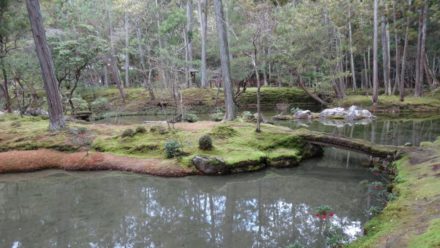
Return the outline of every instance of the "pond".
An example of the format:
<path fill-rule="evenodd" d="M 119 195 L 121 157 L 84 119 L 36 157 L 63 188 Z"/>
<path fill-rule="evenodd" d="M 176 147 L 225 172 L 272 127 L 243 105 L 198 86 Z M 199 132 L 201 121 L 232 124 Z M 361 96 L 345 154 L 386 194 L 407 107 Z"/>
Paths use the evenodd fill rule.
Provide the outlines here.
<path fill-rule="evenodd" d="M 336 241 L 351 241 L 362 235 L 362 227 L 374 211 L 384 206 L 386 194 L 383 184 L 387 179 L 373 173 L 365 166 L 368 162 L 368 156 L 326 147 L 324 157 L 306 161 L 296 168 L 286 169 L 271 169 L 254 173 L 219 177 L 162 178 L 118 172 L 82 172 L 46 171 L 31 173 L 0 175 L 0 247 L 223 247 L 325 247 Z M 440 119 L 418 120 L 400 120 L 379 118 L 371 124 L 337 127 L 317 122 L 304 123 L 292 122 L 276 123 L 293 127 L 304 127 L 350 137 L 363 138 L 379 143 L 393 144 L 418 143 L 423 140 L 431 140 L 440 135 Z M 324 219 L 317 216 L 318 211 L 328 205 L 333 216 Z"/>
<path fill-rule="evenodd" d="M 33 173 L 4 175 L 0 177 L 0 247 L 278 247 L 285 247 L 296 242 L 307 247 L 322 247 L 326 244 L 329 231 L 342 236 L 350 241 L 362 233 L 362 226 L 369 217 L 368 209 L 383 203 L 364 180 L 373 181 L 380 180 L 361 166 L 361 160 L 355 157 L 347 167 L 343 156 L 331 156 L 325 160 L 311 160 L 297 168 L 285 170 L 268 170 L 256 173 L 219 177 L 191 177 L 174 179 L 115 172 L 78 172 L 48 171 Z M 316 208 L 323 205 L 331 206 L 334 216 L 327 221 L 316 217 Z"/>

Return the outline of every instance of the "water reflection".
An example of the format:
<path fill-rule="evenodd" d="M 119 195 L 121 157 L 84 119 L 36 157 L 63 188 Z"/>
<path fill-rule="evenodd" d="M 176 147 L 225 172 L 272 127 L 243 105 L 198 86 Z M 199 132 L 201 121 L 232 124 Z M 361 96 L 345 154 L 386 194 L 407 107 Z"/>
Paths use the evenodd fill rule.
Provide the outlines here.
<path fill-rule="evenodd" d="M 368 140 L 375 143 L 393 145 L 403 145 L 410 142 L 413 145 L 418 145 L 423 141 L 434 141 L 440 134 L 440 116 L 439 118 L 425 119 L 396 119 L 378 118 L 374 120 L 363 120 L 352 123 L 345 122 L 340 120 L 315 120 L 306 122 L 302 121 L 277 121 L 276 124 L 286 126 L 293 128 L 307 127 L 309 129 L 333 134 L 333 135 L 357 138 Z"/>
<path fill-rule="evenodd" d="M 326 247 L 326 231 L 329 227 L 338 229 L 350 240 L 361 234 L 361 226 L 368 218 L 366 211 L 374 201 L 365 185 L 359 184 L 361 180 L 376 180 L 361 167 L 352 162 L 348 168 L 336 157 L 330 159 L 310 161 L 303 166 L 292 170 L 270 170 L 253 174 L 224 177 L 192 177 L 180 179 L 167 179 L 115 172 L 73 173 L 50 171 L 28 174 L 4 175 L 0 177 L 0 247 L 284 247 L 296 242 L 306 247 Z M 316 207 L 323 204 L 331 206 L 336 215 L 327 224 L 314 216 Z M 359 162 L 363 157 L 355 157 L 353 162 Z"/>

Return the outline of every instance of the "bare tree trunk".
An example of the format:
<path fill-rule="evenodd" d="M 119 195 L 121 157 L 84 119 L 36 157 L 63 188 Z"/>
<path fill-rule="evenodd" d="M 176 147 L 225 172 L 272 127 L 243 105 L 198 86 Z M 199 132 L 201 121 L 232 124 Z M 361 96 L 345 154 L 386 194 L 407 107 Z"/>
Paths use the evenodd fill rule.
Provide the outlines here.
<path fill-rule="evenodd" d="M 261 132 L 261 122 L 260 95 L 261 84 L 260 79 L 257 63 L 257 57 L 258 53 L 257 46 L 255 40 L 253 41 L 254 53 L 252 57 L 252 62 L 254 70 L 256 76 L 257 84 L 257 117 L 256 132 Z"/>
<path fill-rule="evenodd" d="M 415 75 L 416 73 L 415 80 L 415 87 L 414 96 L 418 97 L 422 96 L 423 69 L 424 63 L 423 64 L 424 56 L 424 43 L 425 38 L 424 31 L 426 28 L 426 16 L 425 9 L 427 12 L 427 1 L 425 0 L 424 2 L 424 6 L 421 10 L 420 8 L 420 13 L 418 25 L 418 35 L 417 48 L 416 61 Z"/>
<path fill-rule="evenodd" d="M 396 16 L 396 0 L 393 0 L 393 24 L 394 28 L 395 48 L 395 81 L 392 94 L 393 93 L 394 94 L 397 87 L 400 87 L 400 59 L 401 61 L 400 54 L 400 40 L 398 36 Z"/>
<path fill-rule="evenodd" d="M 436 89 L 439 85 L 440 83 L 435 76 L 431 68 L 429 67 L 428 58 L 425 53 L 424 65 L 425 73 L 428 79 L 429 84 L 431 89 Z"/>
<path fill-rule="evenodd" d="M 189 74 L 193 67 L 192 68 L 193 56 L 192 38 L 193 26 L 193 8 L 192 1 L 194 0 L 187 0 L 186 9 L 187 18 L 186 35 L 186 43 L 187 41 L 186 48 L 187 66 L 188 74 Z M 189 75 L 188 79 L 187 83 L 188 87 L 191 87 L 192 83 L 191 76 Z"/>
<path fill-rule="evenodd" d="M 383 74 L 384 86 L 386 94 L 389 95 L 391 94 L 390 85 L 390 74 L 388 68 L 389 59 L 388 54 L 388 49 L 387 32 L 387 28 L 388 24 L 385 16 L 385 12 L 383 13 L 382 14 L 382 34 L 381 32 L 382 40 L 382 50 L 383 64 L 382 62 L 383 70 Z M 385 0 L 381 0 L 383 1 L 383 5 L 385 6 Z"/>
<path fill-rule="evenodd" d="M 109 61 L 108 59 L 110 70 L 111 68 L 111 73 L 114 81 L 116 85 L 119 90 L 122 101 L 125 105 L 125 94 L 121 80 L 119 69 L 117 65 L 117 61 L 115 53 L 114 43 L 113 36 L 112 15 L 112 13 L 107 4 L 107 0 L 105 2 L 107 13 L 109 24 L 109 30 L 110 48 L 111 55 Z"/>
<path fill-rule="evenodd" d="M 161 77 L 164 88 L 166 89 L 168 84 L 167 73 L 166 75 L 165 66 L 166 64 L 163 57 L 160 52 L 159 56 L 160 64 L 159 66 L 160 68 Z M 160 30 L 161 22 L 161 16 L 160 9 L 159 0 L 155 0 L 155 2 L 157 10 L 156 17 L 156 21 L 157 29 Z M 163 42 L 161 37 L 159 33 L 158 35 L 158 40 L 159 50 L 161 51 L 163 48 Z"/>
<path fill-rule="evenodd" d="M 401 69 L 400 73 L 401 73 L 399 81 L 400 82 L 399 89 L 399 93 L 400 101 L 402 102 L 404 101 L 405 93 L 405 78 L 406 64 L 406 60 L 409 35 L 409 26 L 410 22 L 409 21 L 409 17 L 406 17 L 406 29 L 405 34 L 403 51 L 402 58 L 402 62 Z"/>
<path fill-rule="evenodd" d="M 138 42 L 138 49 L 140 57 L 140 61 L 141 65 L 143 80 L 143 86 L 148 90 L 149 94 L 151 100 L 155 100 L 155 96 L 151 83 L 149 75 L 150 74 L 149 72 L 147 76 L 145 58 L 145 53 L 141 43 L 142 38 L 141 31 L 139 25 L 137 25 L 136 33 Z M 149 71 L 151 72 L 151 67 Z"/>
<path fill-rule="evenodd" d="M 124 67 L 125 71 L 125 87 L 130 87 L 129 74 L 129 51 L 129 20 L 128 15 L 126 10 L 124 13 L 124 20 L 125 38 L 125 63 Z"/>
<path fill-rule="evenodd" d="M 206 54 L 207 32 L 207 17 L 208 11 L 207 4 L 206 0 L 198 0 L 198 8 L 200 25 L 201 41 L 201 86 L 202 88 L 206 88 L 208 84 L 207 79 L 207 71 Z"/>
<path fill-rule="evenodd" d="M 235 105 L 233 99 L 233 92 L 230 71 L 229 51 L 228 44 L 226 25 L 224 19 L 224 15 L 222 3 L 222 0 L 214 0 L 216 18 L 216 22 L 217 30 L 219 38 L 220 54 L 222 73 L 223 81 L 225 96 L 225 107 L 226 111 L 225 116 L 225 120 L 228 121 L 235 119 Z"/>
<path fill-rule="evenodd" d="M 5 104 L 4 109 L 9 113 L 13 112 L 12 111 L 11 106 L 11 98 L 9 94 L 8 79 L 7 73 L 4 62 L 4 58 L 0 58 L 1 62 L 3 78 L 3 87 L 1 87 L 3 91 L 5 100 Z"/>
<path fill-rule="evenodd" d="M 376 105 L 378 101 L 378 66 L 377 62 L 378 38 L 378 0 L 374 0 L 374 20 L 373 47 L 373 98 L 372 96 L 373 105 Z"/>
<path fill-rule="evenodd" d="M 65 123 L 61 98 L 56 77 L 52 58 L 50 50 L 48 46 L 40 9 L 40 5 L 38 0 L 26 0 L 26 4 L 34 40 L 35 46 L 41 69 L 43 82 L 47 97 L 48 109 L 50 122 L 49 129 L 52 130 L 58 130 L 65 127 Z"/>
<path fill-rule="evenodd" d="M 349 30 L 349 36 L 350 54 L 350 61 L 352 81 L 352 86 L 353 90 L 357 89 L 356 79 L 355 72 L 354 57 L 353 53 L 352 34 L 351 15 L 351 6 L 349 6 L 349 18 L 348 22 Z"/>

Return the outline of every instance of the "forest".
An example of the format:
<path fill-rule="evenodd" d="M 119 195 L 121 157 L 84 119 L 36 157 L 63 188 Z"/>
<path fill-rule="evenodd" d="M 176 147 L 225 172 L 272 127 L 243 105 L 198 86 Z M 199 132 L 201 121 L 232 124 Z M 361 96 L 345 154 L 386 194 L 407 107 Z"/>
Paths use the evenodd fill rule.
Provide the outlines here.
<path fill-rule="evenodd" d="M 320 247 L 440 247 L 440 114 L 440 2 L 435 0 L 42 0 L 0 0 L 0 235 L 0 247 L 286 247 L 291 248 Z"/>

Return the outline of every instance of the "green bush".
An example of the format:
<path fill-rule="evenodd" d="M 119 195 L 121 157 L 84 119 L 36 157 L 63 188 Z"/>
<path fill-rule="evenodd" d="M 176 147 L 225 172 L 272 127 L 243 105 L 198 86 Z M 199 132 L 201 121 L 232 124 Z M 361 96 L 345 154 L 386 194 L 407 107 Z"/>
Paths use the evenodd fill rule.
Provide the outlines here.
<path fill-rule="evenodd" d="M 74 97 L 76 98 L 72 98 L 71 100 L 76 112 L 87 111 L 89 111 L 89 107 L 87 101 L 86 101 L 80 97 Z M 71 107 L 70 103 L 67 102 L 67 108 L 70 112 L 71 111 Z"/>
<path fill-rule="evenodd" d="M 138 126 L 135 131 L 135 135 L 136 134 L 146 133 L 146 128 L 142 126 Z"/>
<path fill-rule="evenodd" d="M 222 121 L 224 117 L 224 113 L 222 112 L 218 112 L 214 113 L 209 116 L 211 120 L 218 122 L 218 121 Z"/>
<path fill-rule="evenodd" d="M 212 140 L 210 136 L 211 135 L 203 135 L 199 140 L 199 148 L 202 150 L 211 150 L 213 147 Z"/>
<path fill-rule="evenodd" d="M 94 113 L 101 113 L 106 111 L 109 110 L 109 106 L 110 107 L 108 99 L 104 97 L 100 97 L 95 100 L 90 104 L 91 110 Z"/>
<path fill-rule="evenodd" d="M 175 140 L 170 140 L 165 143 L 165 147 L 166 157 L 168 158 L 172 158 L 180 155 L 181 153 L 181 147 L 182 147 L 180 143 Z"/>
<path fill-rule="evenodd" d="M 121 135 L 122 138 L 131 137 L 133 137 L 135 135 L 135 131 L 134 133 L 133 129 L 128 128 L 130 129 L 125 129 Z"/>
<path fill-rule="evenodd" d="M 184 120 L 185 121 L 192 123 L 197 122 L 199 119 L 197 115 L 196 114 L 188 113 L 186 115 L 185 113 Z"/>

